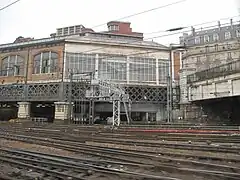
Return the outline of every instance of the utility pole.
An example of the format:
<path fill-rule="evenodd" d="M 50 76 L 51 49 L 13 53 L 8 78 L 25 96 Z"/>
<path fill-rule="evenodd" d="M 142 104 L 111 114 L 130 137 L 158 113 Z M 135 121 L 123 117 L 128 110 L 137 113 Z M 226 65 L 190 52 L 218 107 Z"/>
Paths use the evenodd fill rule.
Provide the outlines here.
<path fill-rule="evenodd" d="M 172 104 L 173 104 L 172 102 L 173 98 L 172 89 L 172 47 L 170 44 L 169 57 L 169 65 L 168 69 L 167 82 L 167 123 L 173 122 L 172 121 Z"/>
<path fill-rule="evenodd" d="M 73 79 L 73 73 L 74 72 L 70 71 L 69 77 L 70 83 L 69 81 L 70 84 L 69 85 L 68 100 L 69 105 L 68 112 L 68 118 L 70 123 L 71 123 L 72 113 L 72 93 Z"/>
<path fill-rule="evenodd" d="M 169 65 L 168 69 L 167 84 L 167 121 L 168 123 L 173 122 L 173 91 L 172 87 L 173 80 L 172 73 L 173 69 L 172 64 L 173 59 L 172 58 L 173 50 L 176 49 L 181 48 L 181 46 L 178 46 L 176 47 L 171 44 L 170 43 L 169 54 Z M 175 27 L 177 28 L 172 28 L 165 31 L 167 32 L 173 32 L 181 30 L 187 28 L 185 27 Z"/>

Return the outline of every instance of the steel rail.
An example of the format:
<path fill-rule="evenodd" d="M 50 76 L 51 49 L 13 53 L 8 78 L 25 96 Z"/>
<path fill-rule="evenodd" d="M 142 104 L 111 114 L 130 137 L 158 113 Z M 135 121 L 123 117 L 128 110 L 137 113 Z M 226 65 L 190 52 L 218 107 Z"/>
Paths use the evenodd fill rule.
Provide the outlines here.
<path fill-rule="evenodd" d="M 101 165 L 96 165 L 96 163 L 92 164 L 91 164 L 84 162 L 73 162 L 58 158 L 58 159 L 54 158 L 50 155 L 44 154 L 46 155 L 42 155 L 20 151 L 12 150 L 0 149 L 0 151 L 3 151 L 11 154 L 7 155 L 0 154 L 0 159 L 5 161 L 7 160 L 3 158 L 12 159 L 16 161 L 22 161 L 26 163 L 33 164 L 44 164 L 44 166 L 49 165 L 52 167 L 59 168 L 62 170 L 64 168 L 78 173 L 82 173 L 85 171 L 89 170 L 89 169 L 95 172 L 121 176 L 128 177 L 135 177 L 147 179 L 172 180 L 179 180 L 178 178 L 174 178 L 161 176 L 155 176 L 153 175 L 134 172 L 129 171 L 125 170 L 120 170 L 112 168 L 107 168 Z M 86 178 L 70 175 L 69 173 L 67 174 L 62 174 L 64 175 L 75 178 L 80 179 L 86 179 Z"/>
<path fill-rule="evenodd" d="M 162 161 L 175 161 L 176 163 L 180 162 L 180 163 L 184 162 L 177 159 L 162 157 L 164 155 L 176 156 L 176 154 L 172 153 L 162 153 L 162 151 L 160 156 L 144 153 L 141 151 L 133 151 L 125 150 L 114 148 L 110 148 L 106 149 L 106 147 L 102 147 L 82 145 L 74 145 L 58 144 L 56 141 L 53 145 L 53 142 L 49 141 L 49 138 L 44 140 L 49 142 L 48 143 L 44 142 L 38 144 L 45 145 L 50 145 L 54 147 L 71 151 L 76 152 L 102 157 L 111 158 L 116 155 L 125 157 L 127 156 L 129 157 L 144 158 Z M 209 165 L 199 162 L 195 163 L 197 162 L 186 161 L 185 159 L 185 163 L 190 163 L 201 166 L 202 165 L 212 167 L 217 167 L 217 166 L 218 165 L 209 164 Z M 215 157 L 201 156 L 197 156 L 197 158 L 205 159 L 224 160 L 228 160 L 225 158 Z M 196 156 L 190 156 L 182 153 L 182 157 L 195 157 L 196 159 Z M 235 162 L 239 162 L 240 160 L 235 159 L 231 159 L 231 161 Z M 237 172 L 240 169 L 232 167 L 228 167 L 231 169 L 231 168 L 236 170 Z M 32 143 L 38 143 L 34 137 Z M 28 138 L 29 139 L 24 141 L 28 142 L 32 138 Z M 219 165 L 218 167 L 221 168 L 225 168 L 227 167 L 222 167 Z M 15 138 L 14 140 L 20 140 L 16 138 Z M 118 158 L 118 160 L 122 160 L 120 159 Z"/>

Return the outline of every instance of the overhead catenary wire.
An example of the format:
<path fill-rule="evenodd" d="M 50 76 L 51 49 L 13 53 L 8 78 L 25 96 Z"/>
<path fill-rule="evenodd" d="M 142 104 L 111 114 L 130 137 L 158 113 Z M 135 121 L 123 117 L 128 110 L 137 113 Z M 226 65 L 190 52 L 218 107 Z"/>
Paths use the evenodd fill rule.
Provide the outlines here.
<path fill-rule="evenodd" d="M 8 8 L 13 5 L 22 0 L 17 0 L 13 2 L 1 8 L 0 7 L 0 11 L 1 11 Z"/>
<path fill-rule="evenodd" d="M 167 37 L 179 34 L 191 32 L 193 30 L 187 30 L 183 31 L 171 33 L 166 34 L 162 35 L 155 36 L 147 38 L 144 40 L 147 41 L 145 40 L 157 39 L 165 37 Z M 133 43 L 141 42 L 143 41 L 144 42 L 143 40 L 130 40 L 132 41 L 122 42 L 117 43 L 120 45 L 136 45 Z M 89 50 L 77 52 L 75 53 L 83 53 L 81 54 L 85 53 L 94 52 L 94 51 L 106 49 L 108 47 L 102 47 L 98 48 L 94 48 Z M 206 27 L 204 28 L 211 28 L 216 27 L 216 25 L 212 26 L 214 25 Z M 202 30 L 202 27 L 200 28 L 195 29 L 196 31 L 198 30 Z M 163 31 L 159 31 L 160 33 Z M 157 47 L 158 46 L 154 47 L 157 48 Z M 98 42 L 97 40 L 96 43 Z M 238 17 L 240 17 L 239 15 Z M 204 24 L 203 22 L 202 24 Z M 191 27 L 190 25 L 189 27 Z M 154 33 L 156 33 L 155 31 Z M 93 40 L 92 42 L 94 42 Z"/>
<path fill-rule="evenodd" d="M 123 55 L 125 56 L 127 56 L 140 55 L 149 54 L 154 53 L 159 51 L 157 50 L 151 50 L 153 51 L 140 52 L 136 52 L 128 54 Z M 112 59 L 110 58 L 115 58 L 115 57 L 120 55 L 115 54 L 113 55 L 109 56 L 107 55 L 106 54 L 104 58 L 100 58 L 98 59 L 105 60 L 103 59 L 109 60 L 109 58 Z M 220 52 L 216 51 L 215 52 L 199 53 L 198 57 L 199 56 L 206 56 L 210 54 L 215 54 Z M 186 63 L 183 65 L 187 66 L 192 65 L 196 65 L 196 63 L 194 62 L 190 63 Z M 218 45 L 218 48 L 223 47 L 228 45 L 229 44 L 221 44 L 223 45 Z M 169 65 L 165 66 L 162 66 L 158 68 L 162 68 L 164 69 L 169 67 Z M 179 67 L 181 65 L 172 65 L 172 67 L 176 67 L 175 66 Z M 239 45 L 239 43 L 234 43 L 229 45 L 234 45 L 237 44 Z M 215 47 L 215 45 L 210 46 L 208 45 L 209 49 L 211 47 Z M 192 54 L 192 56 L 196 56 L 198 54 Z M 226 60 L 224 59 L 220 59 L 217 61 Z M 33 63 L 30 63 L 30 65 L 34 65 L 34 61 Z M 70 54 L 78 54 L 76 53 L 71 53 L 70 51 Z M 164 60 L 168 60 L 166 59 L 161 59 Z M 167 63 L 168 62 L 164 63 L 167 64 Z M 225 51 L 227 51 L 226 49 Z M 66 53 L 68 53 L 67 51 Z M 147 58 L 146 56 L 145 58 Z"/>
<path fill-rule="evenodd" d="M 142 55 L 144 55 L 154 53 L 160 51 L 158 50 L 151 50 L 153 51 L 137 52 L 126 54 L 123 55 L 125 56 Z M 192 56 L 208 56 L 210 54 L 214 54 L 219 53 L 217 49 L 216 51 L 212 52 L 208 52 L 196 53 L 189 55 Z M 109 60 L 107 59 L 116 58 L 114 57 L 119 56 L 119 54 L 115 54 L 111 55 L 110 56 L 105 54 L 102 58 L 98 58 L 101 60 Z M 234 45 L 240 45 L 240 43 L 236 42 L 237 43 L 228 44 L 224 44 L 218 45 L 218 48 L 225 47 L 231 45 L 231 46 Z M 216 47 L 214 43 L 214 45 L 205 44 L 208 48 L 215 47 Z M 66 53 L 78 55 L 80 54 L 77 52 L 64 52 Z M 196 64 L 195 62 L 191 63 L 185 63 L 185 65 L 189 65 Z M 32 65 L 34 64 L 33 62 L 28 65 Z M 167 62 L 167 59 L 163 59 L 161 60 L 166 60 Z M 178 65 L 172 65 L 175 66 L 180 66 Z M 202 49 L 204 48 L 200 47 L 198 47 Z M 225 51 L 229 51 L 227 50 L 225 49 Z M 198 48 L 197 46 L 196 49 Z M 236 48 L 235 50 L 237 50 Z M 147 58 L 146 56 L 145 58 Z M 223 58 L 222 60 L 224 60 Z M 162 65 L 161 67 L 163 67 Z"/>
<path fill-rule="evenodd" d="M 183 31 L 183 32 L 172 33 L 168 34 L 159 36 L 151 37 L 151 39 L 154 38 L 158 38 L 170 36 L 177 34 L 186 32 L 190 32 L 191 30 L 187 31 Z M 152 53 L 148 51 L 148 52 L 145 53 L 141 52 L 139 54 L 147 54 Z M 110 56 L 109 56 L 105 59 L 110 58 L 111 58 L 111 56 Z M 86 52 L 91 52 L 92 50 L 88 51 Z M 112 57 L 114 57 L 117 55 L 113 55 Z M 213 27 L 214 26 L 209 26 L 209 27 Z M 127 44 L 125 41 L 124 44 Z M 78 53 L 78 52 L 74 52 L 74 53 Z M 84 53 L 82 52 L 80 52 L 80 53 Z M 237 17 L 239 16 L 234 16 Z M 208 27 L 204 27 L 207 28 L 208 28 Z M 203 28 L 198 28 L 201 29 Z M 135 54 L 137 55 L 138 53 Z M 231 18 L 230 16 L 229 18 Z M 201 24 L 203 24 L 202 22 Z"/>
<path fill-rule="evenodd" d="M 160 9 L 164 8 L 178 4 L 182 3 L 188 0 L 179 0 L 181 1 L 177 1 L 167 4 L 163 5 L 153 8 L 146 10 L 140 12 L 125 16 L 124 17 L 113 20 L 114 21 L 118 21 L 126 19 L 132 17 L 136 16 L 150 12 Z M 91 28 L 94 28 L 106 25 L 106 23 L 101 23 L 103 24 L 96 25 Z"/>

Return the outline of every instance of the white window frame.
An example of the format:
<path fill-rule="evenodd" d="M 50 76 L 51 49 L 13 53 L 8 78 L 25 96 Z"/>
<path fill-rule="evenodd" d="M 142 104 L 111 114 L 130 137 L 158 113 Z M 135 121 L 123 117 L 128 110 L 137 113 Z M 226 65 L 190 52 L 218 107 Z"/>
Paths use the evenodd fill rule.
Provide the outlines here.
<path fill-rule="evenodd" d="M 209 35 L 204 35 L 204 43 L 206 43 L 210 41 L 210 39 Z"/>
<path fill-rule="evenodd" d="M 39 67 L 39 73 L 36 73 L 36 69 L 35 69 L 36 67 L 34 66 L 34 74 L 44 74 L 55 73 L 55 71 L 51 72 L 51 69 L 52 59 L 53 61 L 52 57 L 52 53 L 56 53 L 57 55 L 59 54 L 53 51 L 43 51 L 45 52 L 40 52 L 40 53 L 35 55 L 33 59 L 33 60 L 35 64 L 35 57 L 38 55 L 40 55 L 40 59 L 39 64 L 40 62 Z M 43 72 L 42 66 L 43 60 L 43 54 L 45 53 L 49 53 L 48 57 L 49 59 L 48 58 L 47 72 Z M 57 63 L 59 62 L 55 62 L 56 63 L 55 65 L 59 64 Z M 58 56 L 57 56 L 58 58 L 60 57 Z"/>
<path fill-rule="evenodd" d="M 236 36 L 237 38 L 240 37 L 240 29 L 236 29 Z"/>
<path fill-rule="evenodd" d="M 226 32 L 225 32 L 224 36 L 226 40 L 231 39 L 231 33 L 232 32 L 228 31 Z"/>
<path fill-rule="evenodd" d="M 202 37 L 198 36 L 196 37 L 195 38 L 195 44 L 200 44 L 201 42 L 201 38 Z"/>
<path fill-rule="evenodd" d="M 213 41 L 218 41 L 219 39 L 219 34 L 218 33 L 214 33 L 213 36 Z"/>
<path fill-rule="evenodd" d="M 3 75 L 8 77 L 9 75 L 9 71 L 12 70 L 13 70 L 13 75 L 11 76 L 21 76 L 21 75 L 20 71 L 18 75 L 17 72 L 16 66 L 18 63 L 18 57 L 22 58 L 20 57 L 22 56 L 16 55 L 10 55 L 2 59 L 2 61 L 6 59 L 7 59 L 7 64 L 6 75 Z M 15 56 L 14 67 L 9 67 L 10 65 L 10 58 Z M 1 70 L 2 72 L 2 69 Z"/>

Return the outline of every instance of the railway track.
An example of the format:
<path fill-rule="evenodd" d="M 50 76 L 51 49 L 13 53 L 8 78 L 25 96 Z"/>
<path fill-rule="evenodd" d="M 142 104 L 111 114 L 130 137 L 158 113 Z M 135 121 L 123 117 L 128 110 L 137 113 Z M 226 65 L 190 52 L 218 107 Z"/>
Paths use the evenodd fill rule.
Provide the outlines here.
<path fill-rule="evenodd" d="M 160 132 L 156 133 L 130 132 L 125 129 L 120 129 L 113 132 L 108 129 L 91 127 L 85 127 L 57 125 L 55 129 L 53 125 L 28 125 L 27 127 L 23 125 L 11 125 L 11 128 L 1 127 L 0 140 L 3 139 L 10 141 L 22 142 L 30 144 L 35 144 L 47 147 L 51 147 L 68 151 L 77 155 L 73 157 L 60 155 L 56 155 L 22 149 L 13 149 L 9 147 L 0 148 L 0 161 L 20 167 L 34 170 L 41 173 L 42 175 L 65 179 L 69 178 L 74 179 L 80 178 L 91 179 L 90 176 L 99 176 L 94 178 L 96 179 L 104 175 L 108 176 L 112 179 L 127 179 L 133 176 L 136 179 L 186 179 L 214 179 L 218 180 L 233 179 L 231 180 L 240 179 L 240 174 L 239 135 L 224 134 L 206 134 L 166 133 Z M 213 143 L 219 142 L 218 146 L 207 145 L 206 141 L 210 141 Z M 170 142 L 169 140 L 175 140 L 179 142 Z M 141 169 L 141 173 L 136 171 Z M 87 159 L 81 157 L 89 157 Z M 116 169 L 113 173 L 112 169 Z"/>
<path fill-rule="evenodd" d="M 238 147 L 231 147 L 234 145 L 222 145 L 214 144 L 213 146 L 201 143 L 202 144 L 196 143 L 194 141 L 189 144 L 189 140 L 184 142 L 174 142 L 176 143 L 171 142 L 167 142 L 159 140 L 154 140 L 156 141 L 150 140 L 140 140 L 132 139 L 131 137 L 125 138 L 114 137 L 110 138 L 110 137 L 89 136 L 83 135 L 79 136 L 71 134 L 66 133 L 64 136 L 61 134 L 54 133 L 46 134 L 46 132 L 37 132 L 31 131 L 32 135 L 36 137 L 49 137 L 57 140 L 68 141 L 83 143 L 87 141 L 92 141 L 100 143 L 110 143 L 114 142 L 114 144 L 121 145 L 129 145 L 142 146 L 146 146 L 156 148 L 171 148 L 185 150 L 197 150 L 209 152 L 215 152 L 234 153 L 239 154 L 240 152 L 240 146 Z M 23 132 L 18 132 L 18 136 L 19 135 Z"/>
<path fill-rule="evenodd" d="M 63 126 L 64 128 L 61 126 L 60 130 L 58 125 L 55 129 L 49 127 L 34 127 L 24 128 L 12 129 L 12 132 L 16 131 L 21 132 L 21 131 L 25 131 L 29 132 L 30 131 L 47 134 L 51 134 L 52 133 L 53 135 L 62 132 L 60 133 L 70 134 L 77 135 L 75 134 L 81 135 L 86 134 L 86 136 L 88 136 L 92 134 L 97 134 L 98 137 L 102 137 L 104 138 L 108 137 L 113 138 L 114 136 L 119 139 L 140 139 L 153 140 L 174 141 L 180 141 L 203 142 L 210 141 L 214 143 L 239 143 L 240 145 L 240 135 L 238 134 L 211 134 L 209 131 L 209 134 L 201 134 L 173 133 L 165 133 L 163 132 L 153 133 L 135 132 L 118 130 L 113 133 L 107 129 L 96 129 L 94 128 L 90 129 L 86 129 L 86 127 L 77 127 L 73 128 Z M 11 131 L 11 128 L 7 130 L 7 131 Z"/>
<path fill-rule="evenodd" d="M 83 180 L 87 179 L 94 173 L 106 174 L 109 176 L 117 177 L 121 177 L 125 179 L 133 178 L 138 179 L 142 179 L 177 180 L 177 178 L 173 178 L 161 176 L 156 176 L 148 174 L 139 173 L 121 169 L 121 167 L 117 168 L 115 164 L 121 164 L 116 162 L 110 163 L 112 162 L 108 162 L 107 166 L 102 162 L 104 161 L 99 162 L 95 161 L 90 162 L 90 161 L 71 158 L 64 158 L 60 156 L 56 156 L 47 154 L 26 151 L 16 150 L 2 149 L 1 147 L 0 152 L 0 161 L 5 162 L 10 164 L 32 169 L 43 173 L 41 178 L 45 178 L 48 176 L 64 179 L 70 179 Z M 139 166 L 138 164 L 134 166 Z"/>
<path fill-rule="evenodd" d="M 172 171 L 180 173 L 197 174 L 200 176 L 209 177 L 209 176 L 214 177 L 220 179 L 239 179 L 240 177 L 240 173 L 239 175 L 240 170 L 238 167 L 223 165 L 202 162 L 190 160 L 177 159 L 172 157 L 162 157 L 162 155 L 158 156 L 154 154 L 150 153 L 145 153 L 137 151 L 131 150 L 122 150 L 114 148 L 110 148 L 93 146 L 89 146 L 89 145 L 70 142 L 40 138 L 24 136 L 18 136 L 8 135 L 11 140 L 19 140 L 32 143 L 39 144 L 47 146 L 50 146 L 75 152 L 82 154 L 86 154 L 102 158 L 118 160 L 122 162 L 135 163 L 139 164 L 145 160 L 149 159 L 154 162 L 155 170 L 163 169 L 168 172 L 172 172 Z M 231 161 L 239 163 L 240 159 L 237 160 L 231 159 Z M 216 158 L 223 161 L 227 159 L 221 158 Z M 197 169 L 190 168 L 193 164 Z M 203 167 L 207 168 L 205 169 L 200 170 L 198 169 Z M 209 157 L 205 157 L 207 160 L 212 159 Z M 181 167 L 175 165 L 177 164 L 181 164 Z M 147 164 L 151 166 L 151 163 Z M 205 158 L 203 157 L 197 157 L 200 158 Z"/>

